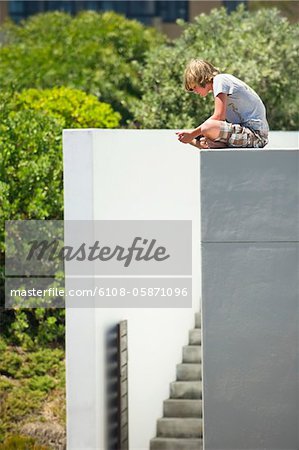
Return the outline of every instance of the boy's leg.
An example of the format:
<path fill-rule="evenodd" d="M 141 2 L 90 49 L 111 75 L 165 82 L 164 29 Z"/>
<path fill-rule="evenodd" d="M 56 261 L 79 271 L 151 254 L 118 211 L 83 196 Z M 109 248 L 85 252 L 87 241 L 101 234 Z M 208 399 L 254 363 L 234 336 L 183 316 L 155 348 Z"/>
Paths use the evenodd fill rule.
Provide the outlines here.
<path fill-rule="evenodd" d="M 227 139 L 222 137 L 222 131 L 225 126 L 227 122 L 214 120 L 210 119 L 205 122 L 201 128 L 202 135 L 193 140 L 191 144 L 197 147 L 202 149 L 225 148 L 227 147 Z"/>
<path fill-rule="evenodd" d="M 227 122 L 218 120 L 210 119 L 208 119 L 201 127 L 201 131 L 202 135 L 209 139 L 209 140 L 214 141 L 221 137 L 221 132 L 225 126 Z"/>
<path fill-rule="evenodd" d="M 205 137 L 206 148 L 214 149 L 219 148 L 228 148 L 228 135 L 225 130 L 226 130 L 227 121 L 221 121 L 210 119 L 205 122 L 201 128 L 202 133 Z"/>
<path fill-rule="evenodd" d="M 262 148 L 268 143 L 267 135 L 263 135 L 261 132 L 253 130 L 240 124 L 234 124 L 224 121 L 217 121 L 210 119 L 202 127 L 202 131 L 206 138 L 209 148 L 233 147 L 238 148 Z"/>
<path fill-rule="evenodd" d="M 221 131 L 220 138 L 226 139 L 228 147 L 235 148 L 262 148 L 268 143 L 267 135 L 262 134 L 262 132 L 254 130 L 240 124 L 225 123 Z"/>

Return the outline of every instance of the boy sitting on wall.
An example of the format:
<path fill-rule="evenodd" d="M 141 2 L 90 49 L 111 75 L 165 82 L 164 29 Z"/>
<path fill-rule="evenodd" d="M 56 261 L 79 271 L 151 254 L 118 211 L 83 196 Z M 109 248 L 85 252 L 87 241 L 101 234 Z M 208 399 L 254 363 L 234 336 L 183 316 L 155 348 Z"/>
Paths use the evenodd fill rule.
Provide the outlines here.
<path fill-rule="evenodd" d="M 268 142 L 268 134 L 269 128 L 266 117 L 266 112 L 264 104 L 256 92 L 243 82 L 234 76 L 227 74 L 222 74 L 213 65 L 206 61 L 193 59 L 188 64 L 185 70 L 184 77 L 184 83 L 187 91 L 196 93 L 204 98 L 209 92 L 213 92 L 214 100 L 214 112 L 212 116 L 196 128 L 192 130 L 185 130 L 177 132 L 178 140 L 183 143 L 188 143 L 200 148 L 246 147 L 257 148 L 263 148 Z"/>

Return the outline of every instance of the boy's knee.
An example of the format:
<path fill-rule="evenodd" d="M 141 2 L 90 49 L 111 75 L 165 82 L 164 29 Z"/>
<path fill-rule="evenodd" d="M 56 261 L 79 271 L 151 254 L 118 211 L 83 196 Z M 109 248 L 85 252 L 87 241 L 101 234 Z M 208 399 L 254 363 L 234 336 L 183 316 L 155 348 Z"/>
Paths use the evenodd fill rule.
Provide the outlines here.
<path fill-rule="evenodd" d="M 206 133 L 209 129 L 209 123 L 207 122 L 205 122 L 200 128 L 200 129 L 201 132 L 204 136 Z"/>
<path fill-rule="evenodd" d="M 216 120 L 212 119 L 208 119 L 201 127 L 201 134 L 207 138 L 214 140 L 218 138 L 220 134 L 221 124 L 223 122 Z"/>
<path fill-rule="evenodd" d="M 201 132 L 204 136 L 205 135 L 211 131 L 211 130 L 215 129 L 217 125 L 213 122 L 216 122 L 212 120 L 207 120 L 201 127 Z"/>

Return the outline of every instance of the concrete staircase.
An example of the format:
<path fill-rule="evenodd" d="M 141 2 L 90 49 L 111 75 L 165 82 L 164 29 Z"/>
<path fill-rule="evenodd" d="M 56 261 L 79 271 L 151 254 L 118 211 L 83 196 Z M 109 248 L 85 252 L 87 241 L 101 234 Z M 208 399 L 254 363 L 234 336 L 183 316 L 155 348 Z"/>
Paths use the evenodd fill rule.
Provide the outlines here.
<path fill-rule="evenodd" d="M 163 410 L 163 418 L 157 420 L 157 437 L 151 440 L 150 445 L 150 450 L 202 450 L 202 439 L 203 435 L 202 422 L 202 393 L 201 370 L 201 314 L 196 312 L 195 319 L 195 328 L 189 331 L 189 344 L 183 347 L 183 362 L 177 365 L 177 379 L 170 384 L 170 398 L 164 401 Z"/>

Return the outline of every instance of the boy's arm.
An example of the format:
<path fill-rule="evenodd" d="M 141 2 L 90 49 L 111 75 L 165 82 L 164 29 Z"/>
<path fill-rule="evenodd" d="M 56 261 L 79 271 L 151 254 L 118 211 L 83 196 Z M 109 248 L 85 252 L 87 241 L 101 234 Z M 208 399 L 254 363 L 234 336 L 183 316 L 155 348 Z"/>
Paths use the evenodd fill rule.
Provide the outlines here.
<path fill-rule="evenodd" d="M 214 102 L 214 111 L 213 115 L 207 120 L 211 120 L 209 119 L 224 121 L 226 117 L 227 101 L 227 94 L 223 93 L 220 93 L 215 97 Z"/>
<path fill-rule="evenodd" d="M 223 93 L 219 93 L 215 98 L 214 107 L 214 111 L 213 115 L 202 124 L 196 128 L 192 130 L 184 130 L 176 133 L 180 141 L 184 143 L 190 143 L 193 139 L 202 134 L 201 129 L 202 125 L 209 120 L 215 120 L 224 121 L 226 117 L 227 99 L 227 94 Z"/>

